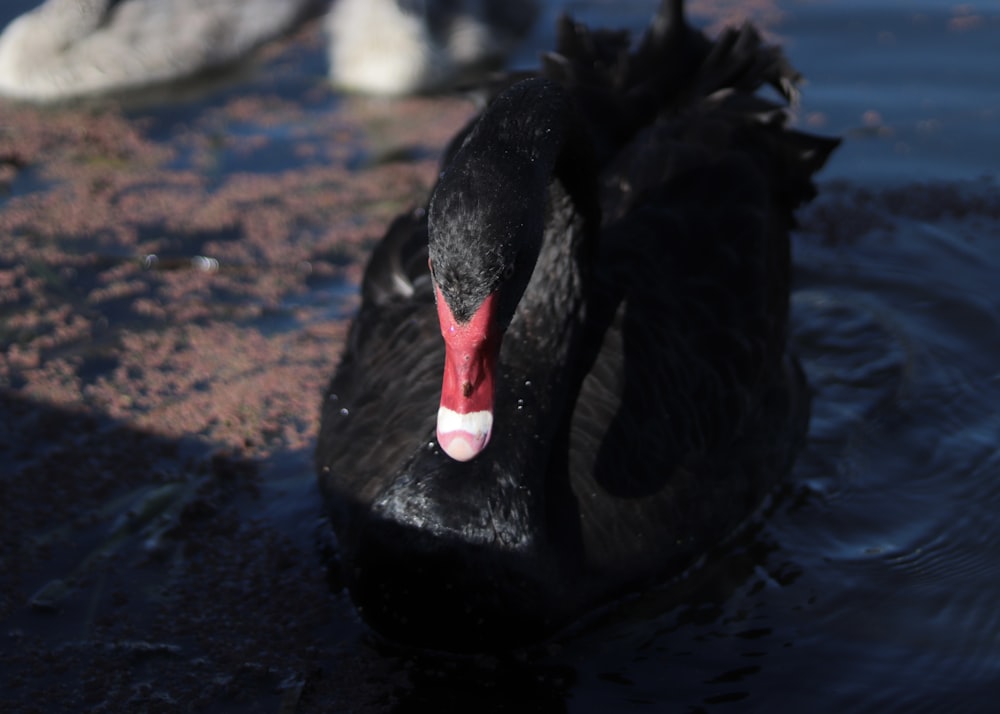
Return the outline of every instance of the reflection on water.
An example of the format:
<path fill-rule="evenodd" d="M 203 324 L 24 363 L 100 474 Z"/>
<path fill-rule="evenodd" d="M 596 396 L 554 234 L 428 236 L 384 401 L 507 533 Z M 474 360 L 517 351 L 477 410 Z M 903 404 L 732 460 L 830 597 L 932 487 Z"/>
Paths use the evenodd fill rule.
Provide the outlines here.
<path fill-rule="evenodd" d="M 900 0 L 819 0 L 809 3 L 780 2 L 786 13 L 776 29 L 799 69 L 808 77 L 802 121 L 851 137 L 825 175 L 863 181 L 895 182 L 928 178 L 945 179 L 973 178 L 996 170 L 999 155 L 993 147 L 994 126 L 1000 115 L 1000 88 L 990 67 L 1000 56 L 995 39 L 1000 28 L 1000 13 L 995 2 L 948 3 L 931 0 L 917 3 Z"/>

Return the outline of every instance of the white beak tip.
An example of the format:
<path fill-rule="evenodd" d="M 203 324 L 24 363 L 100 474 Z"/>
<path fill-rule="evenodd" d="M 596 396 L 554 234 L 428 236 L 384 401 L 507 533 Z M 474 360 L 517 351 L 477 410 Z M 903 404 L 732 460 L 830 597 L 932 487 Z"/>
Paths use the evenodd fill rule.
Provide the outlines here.
<path fill-rule="evenodd" d="M 489 410 L 462 414 L 442 406 L 439 410 L 437 425 L 437 439 L 443 451 L 453 459 L 463 462 L 471 460 L 484 450 L 490 439 L 492 423 L 492 414 Z"/>

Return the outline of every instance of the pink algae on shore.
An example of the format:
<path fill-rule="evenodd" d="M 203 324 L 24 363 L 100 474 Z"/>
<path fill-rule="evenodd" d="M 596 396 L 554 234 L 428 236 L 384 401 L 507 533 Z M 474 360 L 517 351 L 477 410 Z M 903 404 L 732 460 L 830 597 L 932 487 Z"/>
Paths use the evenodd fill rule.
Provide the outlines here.
<path fill-rule="evenodd" d="M 84 110 L 0 106 L 0 156 L 15 156 L 18 168 L 0 212 L 0 309 L 4 317 L 0 386 L 60 405 L 104 405 L 117 420 L 139 419 L 143 427 L 174 435 L 198 433 L 217 443 L 241 447 L 248 441 L 247 428 L 226 429 L 235 420 L 230 408 L 242 402 L 244 412 L 259 411 L 257 402 L 285 405 L 259 417 L 261 423 L 283 420 L 282 408 L 296 422 L 317 414 L 319 386 L 335 364 L 350 299 L 335 309 L 321 303 L 325 283 L 357 284 L 368 248 L 394 214 L 420 202 L 435 174 L 439 151 L 447 137 L 439 132 L 442 100 L 406 100 L 392 106 L 357 100 L 356 120 L 342 112 L 328 119 L 329 148 L 316 119 L 302 140 L 307 166 L 274 172 L 205 173 L 222 150 L 191 126 L 166 143 L 144 137 L 141 119 L 132 121 L 116 109 Z M 409 163 L 390 162 L 357 170 L 346 165 L 352 154 L 365 150 L 366 123 L 380 122 L 404 129 L 396 141 L 432 147 L 425 156 Z M 48 374 L 72 372 L 96 353 L 118 365 L 107 373 L 50 383 Z M 242 97 L 231 101 L 237 117 L 253 116 L 257 127 L 268 126 L 268 102 Z M 444 101 L 450 135 L 472 111 L 464 101 Z M 236 140 L 236 153 L 263 150 L 271 140 L 263 127 L 252 141 Z M 187 399 L 198 403 L 199 420 L 177 422 L 171 417 Z M 214 131 L 225 132 L 224 106 L 198 117 Z M 264 331 L 257 323 L 272 315 L 302 329 Z M 274 108 L 285 126 L 294 126 L 295 114 L 286 102 Z M 316 424 L 299 430 L 293 446 L 302 448 Z M 251 360 L 255 390 L 246 386 L 247 371 L 233 366 Z M 171 167 L 181 149 L 191 156 L 180 169 Z M 315 293 L 288 308 L 285 299 Z M 166 377 L 184 371 L 187 381 Z M 162 407 L 164 424 L 155 416 Z"/>
<path fill-rule="evenodd" d="M 367 253 L 396 213 L 424 202 L 445 144 L 475 111 L 465 100 L 440 98 L 385 101 L 335 97 L 319 76 L 295 98 L 272 91 L 268 76 L 288 71 L 275 50 L 246 92 L 228 91 L 170 111 L 102 105 L 37 108 L 0 102 L 0 530 L 0 620 L 6 637 L 0 647 L 0 701 L 5 711 L 128 710 L 184 711 L 252 706 L 270 711 L 385 710 L 360 704 L 365 691 L 400 677 L 365 648 L 344 651 L 337 634 L 358 626 L 341 605 L 311 540 L 322 507 L 313 487 L 311 457 L 323 387 L 337 364 Z M 291 41 L 316 46 L 315 26 Z"/>

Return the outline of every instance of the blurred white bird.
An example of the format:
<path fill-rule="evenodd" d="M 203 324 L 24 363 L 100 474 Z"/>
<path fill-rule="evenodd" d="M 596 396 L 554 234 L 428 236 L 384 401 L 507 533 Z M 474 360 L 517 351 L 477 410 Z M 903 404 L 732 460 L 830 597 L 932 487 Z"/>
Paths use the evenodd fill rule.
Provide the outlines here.
<path fill-rule="evenodd" d="M 43 102 L 139 88 L 186 77 L 233 62 L 265 42 L 291 29 L 317 4 L 317 0 L 49 0 L 12 21 L 0 35 L 0 94 L 24 100 Z"/>
<path fill-rule="evenodd" d="M 325 8 L 329 0 L 48 0 L 12 21 L 0 34 L 0 94 L 23 100 L 45 102 L 139 89 L 189 77 L 236 61 L 265 42 L 286 32 L 312 13 Z M 475 78 L 477 73 L 497 67 L 529 31 L 538 13 L 538 0 L 335 0 L 325 21 L 329 39 L 330 78 L 335 86 L 353 91 L 393 95 L 435 90 Z"/>
<path fill-rule="evenodd" d="M 327 15 L 326 25 L 329 36 L 330 79 L 335 86 L 347 90 L 374 94 L 397 95 L 442 89 L 459 82 L 470 80 L 483 71 L 498 67 L 530 30 L 538 13 L 538 0 L 337 0 Z"/>

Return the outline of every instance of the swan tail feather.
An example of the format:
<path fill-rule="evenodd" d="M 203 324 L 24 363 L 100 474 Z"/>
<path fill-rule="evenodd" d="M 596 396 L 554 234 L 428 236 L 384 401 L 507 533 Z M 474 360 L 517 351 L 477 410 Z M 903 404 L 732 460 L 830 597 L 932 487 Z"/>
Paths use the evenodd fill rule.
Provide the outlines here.
<path fill-rule="evenodd" d="M 766 43 L 758 30 L 750 23 L 724 30 L 714 41 L 686 21 L 683 0 L 664 0 L 650 25 L 633 50 L 628 32 L 589 28 L 565 15 L 559 21 L 556 50 L 543 57 L 541 74 L 570 88 L 586 105 L 614 107 L 619 118 L 614 134 L 633 133 L 654 120 L 657 115 L 683 112 L 721 93 L 735 94 L 755 101 L 742 103 L 743 110 L 760 115 L 778 115 L 797 105 L 802 76 L 789 62 L 780 48 Z M 764 85 L 771 85 L 783 101 L 769 103 L 753 96 Z"/>

